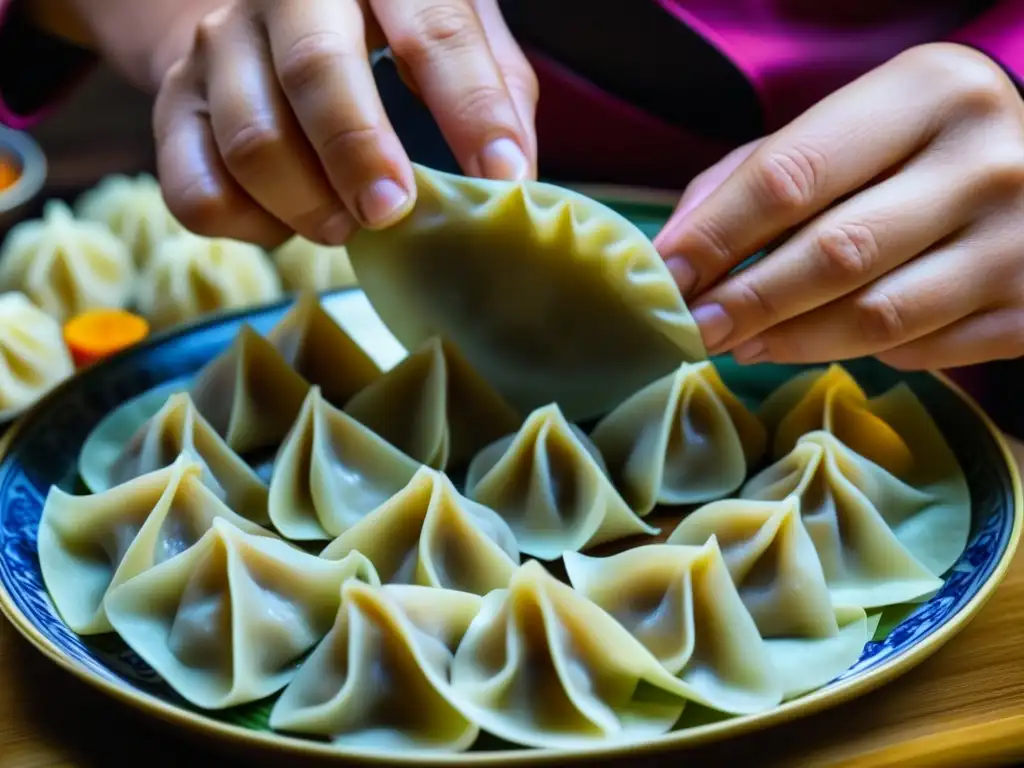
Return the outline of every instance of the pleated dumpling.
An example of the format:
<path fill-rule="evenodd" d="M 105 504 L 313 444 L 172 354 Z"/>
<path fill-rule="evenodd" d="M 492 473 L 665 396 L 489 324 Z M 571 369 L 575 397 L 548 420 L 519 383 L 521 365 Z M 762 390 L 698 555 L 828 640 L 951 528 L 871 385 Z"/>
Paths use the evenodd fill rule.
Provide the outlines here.
<path fill-rule="evenodd" d="M 672 372 L 682 361 L 706 358 L 700 334 L 668 269 L 648 238 L 623 216 L 576 192 L 537 181 L 506 182 L 456 176 L 416 166 L 417 202 L 409 216 L 384 230 L 360 230 L 347 245 L 357 280 L 384 322 L 407 348 L 414 349 L 436 334 L 453 341 L 472 366 L 522 414 L 556 401 L 574 422 L 602 416 L 650 381 Z"/>
<path fill-rule="evenodd" d="M 922 527 L 913 518 L 928 511 L 930 498 L 902 482 L 883 469 L 853 452 L 830 433 L 821 431 L 805 434 L 790 453 L 749 480 L 741 491 L 741 498 L 779 501 L 793 494 L 799 498 L 802 521 L 815 547 L 835 603 L 870 608 L 914 601 L 934 592 L 942 583 L 914 554 L 914 550 L 933 552 L 938 549 L 963 550 L 967 531 Z M 908 542 L 904 544 L 894 530 L 901 522 Z"/>
<path fill-rule="evenodd" d="M 532 412 L 518 433 L 501 439 L 482 450 L 469 465 L 465 490 L 469 497 L 498 512 L 510 525 L 523 553 L 545 560 L 556 560 L 564 551 L 577 551 L 604 543 L 640 534 L 655 535 L 659 530 L 646 524 L 632 511 L 613 485 L 599 452 L 579 429 L 567 421 L 557 405 L 550 405 Z"/>
<path fill-rule="evenodd" d="M 766 440 L 765 431 L 759 420 L 728 390 L 711 361 L 685 363 L 673 373 L 653 382 L 629 398 L 597 424 L 590 436 L 603 457 L 618 488 L 633 510 L 644 516 L 659 504 L 673 506 L 706 502 L 724 497 L 739 488 L 746 476 L 747 468 L 762 456 Z"/>
<path fill-rule="evenodd" d="M 496 590 L 484 597 L 482 606 L 456 651 L 451 671 L 452 695 L 458 708 L 488 732 L 513 743 L 533 747 L 568 748 L 636 742 L 667 732 L 677 721 L 692 690 L 664 668 L 649 651 L 607 612 L 546 572 L 536 560 L 520 567 L 506 590 Z"/>
<path fill-rule="evenodd" d="M 60 322 L 89 309 L 127 306 L 136 286 L 136 271 L 129 249 L 102 223 L 75 219 L 65 203 L 53 200 L 46 203 L 42 218 L 19 223 L 10 230 L 0 249 L 0 291 L 21 291 L 38 306 Z"/>
<path fill-rule="evenodd" d="M 103 600 L 111 589 L 192 546 L 208 531 L 215 519 L 224 518 L 240 529 L 258 535 L 272 535 L 230 510 L 202 481 L 203 466 L 183 455 L 170 466 L 141 476 L 103 492 L 86 496 L 74 496 L 52 486 L 45 502 L 39 528 L 38 549 L 41 571 L 48 591 L 60 615 L 72 630 L 84 636 L 111 631 Z"/>
<path fill-rule="evenodd" d="M 415 750 L 454 752 L 468 749 L 476 739 L 480 729 L 453 705 L 448 680 L 454 652 L 481 605 L 481 597 L 463 592 L 409 585 L 371 586 L 350 580 L 342 586 L 341 605 L 333 628 L 302 666 L 270 712 L 270 725 L 273 729 L 325 738 L 338 746 L 391 753 Z"/>
<path fill-rule="evenodd" d="M 273 251 L 273 258 L 285 289 L 291 291 L 308 291 L 321 292 L 355 286 L 356 280 L 345 246 L 331 247 L 320 245 L 299 236 L 295 236 Z"/>
<path fill-rule="evenodd" d="M 306 292 L 302 294 L 288 311 L 267 335 L 267 341 L 278 351 L 289 366 L 311 384 L 318 386 L 326 399 L 340 408 L 354 396 L 380 377 L 381 371 L 378 365 L 326 311 L 315 294 Z"/>
<path fill-rule="evenodd" d="M 877 623 L 877 617 L 870 619 L 861 607 L 834 605 L 813 543 L 801 521 L 799 498 L 790 496 L 780 501 L 726 500 L 709 503 L 684 518 L 668 539 L 667 544 L 699 546 L 715 537 L 744 604 L 752 615 L 783 685 L 786 700 L 824 685 L 857 662 Z"/>
<path fill-rule="evenodd" d="M 256 701 L 279 691 L 294 677 L 301 659 L 330 631 L 339 606 L 342 584 L 351 578 L 378 583 L 370 563 L 356 552 L 343 561 L 326 561 L 306 553 L 279 539 L 249 534 L 224 519 L 216 519 L 205 535 L 193 546 L 113 589 L 105 603 L 110 622 L 120 637 L 182 697 L 199 708 L 217 710 Z"/>
<path fill-rule="evenodd" d="M 269 515 L 275 527 L 286 537 L 295 540 L 325 540 L 342 534 L 400 490 L 412 479 L 420 465 L 373 432 L 324 400 L 318 387 L 312 387 L 275 460 L 270 484 Z"/>
<path fill-rule="evenodd" d="M 356 550 L 368 557 L 385 583 L 415 584 L 483 595 L 493 590 L 506 587 L 520 562 L 520 556 L 516 540 L 507 523 L 493 511 L 462 496 L 445 474 L 423 466 L 406 487 L 346 531 L 321 553 L 321 558 L 336 559 Z"/>
<path fill-rule="evenodd" d="M 171 465 L 183 453 L 201 464 L 203 482 L 233 510 L 250 520 L 262 524 L 269 521 L 267 510 L 267 487 L 245 461 L 235 454 L 198 411 L 187 393 L 175 393 L 169 397 L 163 407 L 140 427 L 124 446 L 91 442 L 89 452 L 83 451 L 79 464 L 79 470 L 87 487 L 93 492 L 101 492 L 140 476 Z"/>
<path fill-rule="evenodd" d="M 468 461 L 477 450 L 519 427 L 522 418 L 470 366 L 453 345 L 434 336 L 425 342 L 394 367 L 350 400 L 344 408 L 348 413 L 418 461 L 437 469 L 443 469 Z"/>
<path fill-rule="evenodd" d="M 280 280 L 269 257 L 256 245 L 222 238 L 206 238 L 184 231 L 160 243 L 140 277 L 137 301 L 140 310 L 155 328 L 164 328 L 189 321 L 216 312 L 249 307 L 272 302 L 282 296 Z"/>
<path fill-rule="evenodd" d="M 17 290 L 0 294 L 0 414 L 28 407 L 48 391 L 74 373 L 74 365 L 64 341 L 60 324 Z"/>
<path fill-rule="evenodd" d="M 96 186 L 82 194 L 75 203 L 76 214 L 81 218 L 104 224 L 120 238 L 133 254 L 136 264 L 142 267 L 148 263 L 157 247 L 165 240 L 182 232 L 184 228 L 171 213 L 165 202 L 158 182 L 152 175 L 142 174 L 132 177 L 120 174 L 114 174 L 106 177 Z"/>
<path fill-rule="evenodd" d="M 777 705 L 782 699 L 782 685 L 758 628 L 739 595 L 714 537 L 701 546 L 645 545 L 603 559 L 574 553 L 565 553 L 566 572 L 574 589 L 612 615 L 671 672 L 687 684 L 693 699 L 713 709 L 730 714 L 748 714 L 763 711 Z"/>
<path fill-rule="evenodd" d="M 293 370 L 273 345 L 249 326 L 243 324 L 231 346 L 207 364 L 197 375 L 189 391 L 195 406 L 234 451 L 242 455 L 262 449 L 276 448 L 291 427 L 301 408 L 309 386 L 305 379 Z"/>

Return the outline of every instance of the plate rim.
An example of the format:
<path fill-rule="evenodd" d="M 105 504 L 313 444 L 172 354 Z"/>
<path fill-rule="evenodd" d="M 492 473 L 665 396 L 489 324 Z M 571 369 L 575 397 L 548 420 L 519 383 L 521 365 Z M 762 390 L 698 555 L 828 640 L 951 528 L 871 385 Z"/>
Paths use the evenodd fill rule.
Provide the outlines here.
<path fill-rule="evenodd" d="M 521 748 L 480 752 L 436 753 L 421 751 L 402 753 L 337 748 L 328 742 L 315 741 L 284 733 L 254 730 L 189 710 L 132 686 L 128 680 L 118 684 L 97 674 L 64 653 L 17 607 L 5 584 L 0 584 L 0 613 L 43 656 L 90 687 L 158 721 L 216 740 L 219 747 L 234 745 L 308 758 L 327 759 L 342 763 L 358 760 L 369 765 L 414 765 L 418 766 L 491 765 L 512 761 L 524 765 L 544 765 L 569 759 L 609 759 L 638 754 L 651 755 L 676 750 L 689 749 L 725 738 L 736 737 L 829 709 L 864 695 L 901 676 L 928 658 L 963 630 L 981 610 L 1004 579 L 1018 547 L 1024 526 L 1024 487 L 1018 465 L 1001 430 L 968 393 L 940 371 L 927 371 L 970 409 L 996 443 L 1010 477 L 1013 502 L 1013 522 L 1006 546 L 988 579 L 962 609 L 928 637 L 875 668 L 780 705 L 768 711 L 674 731 L 644 741 L 572 748 L 537 749 Z M 154 337 L 116 357 L 133 355 L 204 328 L 270 312 L 294 302 L 294 296 L 257 308 L 219 315 Z M 51 391 L 0 438 L 0 462 L 4 461 L 16 439 L 35 414 L 79 382 L 75 375 Z M 349 288 L 321 293 L 320 301 L 356 289 Z"/>

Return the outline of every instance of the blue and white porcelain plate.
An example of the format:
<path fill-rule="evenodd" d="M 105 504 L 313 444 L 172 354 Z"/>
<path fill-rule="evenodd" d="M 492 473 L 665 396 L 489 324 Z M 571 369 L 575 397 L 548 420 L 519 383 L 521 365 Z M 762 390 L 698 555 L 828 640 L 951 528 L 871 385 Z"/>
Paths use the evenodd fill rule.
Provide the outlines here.
<path fill-rule="evenodd" d="M 15 626 L 49 658 L 93 685 L 137 707 L 185 727 L 206 731 L 226 738 L 290 749 L 298 753 L 342 756 L 325 744 L 270 733 L 266 720 L 269 707 L 263 702 L 220 713 L 199 712 L 177 696 L 116 637 L 78 638 L 59 618 L 44 587 L 37 555 L 37 530 L 46 494 L 54 483 L 68 492 L 86 492 L 78 473 L 78 456 L 88 436 L 114 408 L 153 389 L 189 377 L 229 345 L 243 322 L 265 334 L 290 306 L 285 303 L 256 311 L 224 316 L 174 334 L 160 336 L 80 374 L 54 391 L 7 434 L 0 452 L 0 607 Z M 870 359 L 843 363 L 871 396 L 905 381 L 933 415 L 965 470 L 972 501 L 972 528 L 967 549 L 944 579 L 944 587 L 927 602 L 903 611 L 889 611 L 856 665 L 823 688 L 763 714 L 712 722 L 672 732 L 630 749 L 630 753 L 673 747 L 725 737 L 801 716 L 862 694 L 893 679 L 940 648 L 980 610 L 1005 573 L 1020 536 L 1022 524 L 1021 484 L 1014 460 L 994 425 L 968 397 L 941 377 L 923 373 L 900 373 Z M 325 297 L 325 307 L 387 369 L 405 353 L 380 323 L 359 291 L 345 291 Z M 759 400 L 802 368 L 795 366 L 738 366 L 725 359 L 716 361 L 727 384 L 742 397 Z M 416 764 L 509 763 L 522 764 L 584 756 L 578 751 L 476 749 L 467 753 L 430 758 L 420 754 L 405 759 Z M 615 206 L 631 217 L 654 221 L 667 212 L 660 206 L 633 201 Z M 585 755 L 608 757 L 625 747 L 591 748 Z"/>

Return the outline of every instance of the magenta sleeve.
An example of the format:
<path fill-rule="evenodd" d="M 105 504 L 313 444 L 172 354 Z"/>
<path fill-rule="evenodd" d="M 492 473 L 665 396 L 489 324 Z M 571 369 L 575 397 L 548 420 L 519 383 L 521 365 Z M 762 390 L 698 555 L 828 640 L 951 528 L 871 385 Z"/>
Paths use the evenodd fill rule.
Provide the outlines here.
<path fill-rule="evenodd" d="M 45 118 L 92 67 L 95 59 L 93 54 L 49 35 L 30 24 L 20 8 L 21 0 L 0 0 L 0 124 L 17 129 L 29 128 Z"/>
<path fill-rule="evenodd" d="M 975 18 L 947 39 L 951 41 L 972 47 L 984 53 L 1001 65 L 1016 81 L 1019 86 L 1024 87 L 1024 0 L 1001 0 Z"/>

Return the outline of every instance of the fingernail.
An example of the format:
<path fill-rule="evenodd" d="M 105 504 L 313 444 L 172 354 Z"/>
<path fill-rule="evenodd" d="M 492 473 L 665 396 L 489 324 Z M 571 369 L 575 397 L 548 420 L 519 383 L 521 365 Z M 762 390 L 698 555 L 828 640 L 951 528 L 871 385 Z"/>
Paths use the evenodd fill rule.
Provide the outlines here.
<path fill-rule="evenodd" d="M 358 227 L 356 220 L 349 212 L 343 210 L 333 214 L 320 226 L 319 233 L 322 240 L 325 244 L 339 246 L 345 244 Z"/>
<path fill-rule="evenodd" d="M 697 276 L 695 271 L 684 256 L 670 256 L 666 261 L 666 265 L 673 277 L 684 299 L 691 293 L 697 282 Z"/>
<path fill-rule="evenodd" d="M 718 346 L 725 341 L 733 329 L 734 325 L 730 317 L 720 305 L 715 303 L 700 306 L 692 310 L 692 315 L 699 327 L 705 345 L 709 350 Z"/>
<path fill-rule="evenodd" d="M 754 337 L 742 343 L 732 350 L 732 355 L 735 360 L 740 363 L 746 364 L 758 362 L 765 357 L 766 349 L 765 343 L 758 337 Z"/>
<path fill-rule="evenodd" d="M 518 180 L 525 178 L 529 170 L 529 166 L 526 156 L 516 142 L 508 138 L 501 138 L 493 141 L 482 150 L 478 158 L 479 170 L 482 176 L 493 179 Z"/>
<path fill-rule="evenodd" d="M 381 227 L 390 223 L 403 212 L 410 199 L 408 192 L 392 179 L 386 178 L 381 178 L 367 185 L 357 197 L 357 203 L 361 219 L 367 227 Z"/>

